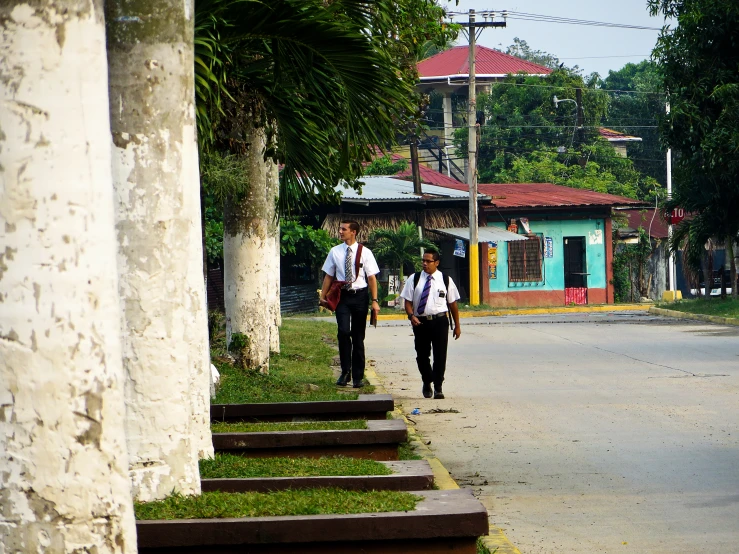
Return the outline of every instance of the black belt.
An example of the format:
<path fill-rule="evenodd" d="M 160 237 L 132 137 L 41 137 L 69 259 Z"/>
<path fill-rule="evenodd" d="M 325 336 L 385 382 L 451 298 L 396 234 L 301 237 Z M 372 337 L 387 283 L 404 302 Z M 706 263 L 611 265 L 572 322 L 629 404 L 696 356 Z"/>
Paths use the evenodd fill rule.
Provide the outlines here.
<path fill-rule="evenodd" d="M 367 291 L 367 287 L 362 287 L 364 288 L 352 289 L 353 288 L 348 289 L 344 289 L 342 292 L 350 293 L 351 294 L 366 293 Z"/>
<path fill-rule="evenodd" d="M 432 315 L 416 315 L 417 318 L 422 321 L 425 320 L 434 320 L 442 317 L 446 318 L 448 311 L 447 313 L 446 311 L 441 313 Z"/>

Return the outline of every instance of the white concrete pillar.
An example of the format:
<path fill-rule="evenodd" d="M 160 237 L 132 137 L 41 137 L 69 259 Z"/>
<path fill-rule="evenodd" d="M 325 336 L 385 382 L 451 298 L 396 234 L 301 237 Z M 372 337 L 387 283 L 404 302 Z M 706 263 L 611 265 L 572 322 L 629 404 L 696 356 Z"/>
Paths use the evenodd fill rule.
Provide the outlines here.
<path fill-rule="evenodd" d="M 194 108 L 193 0 L 176 3 L 160 0 L 133 3 L 125 0 L 106 0 L 111 126 L 113 145 L 113 167 L 119 247 L 118 262 L 123 319 L 123 359 L 127 375 L 127 437 L 134 497 L 141 502 L 165 497 L 174 490 L 186 495 L 200 493 L 198 459 L 203 430 L 195 424 L 203 419 L 193 406 L 193 397 L 200 397 L 196 382 L 203 366 L 207 332 L 203 311 L 205 306 L 200 251 L 199 184 L 197 177 Z"/>
<path fill-rule="evenodd" d="M 447 91 L 444 93 L 443 100 L 444 128 L 445 145 L 451 145 L 453 141 L 454 130 L 453 125 L 453 120 L 451 91 Z"/>
<path fill-rule="evenodd" d="M 136 553 L 135 525 L 128 474 L 124 424 L 123 370 L 121 362 L 120 319 L 115 261 L 116 248 L 110 163 L 107 76 L 102 0 L 11 0 L 0 3 L 0 245 L 0 552 L 15 553 L 67 552 Z"/>

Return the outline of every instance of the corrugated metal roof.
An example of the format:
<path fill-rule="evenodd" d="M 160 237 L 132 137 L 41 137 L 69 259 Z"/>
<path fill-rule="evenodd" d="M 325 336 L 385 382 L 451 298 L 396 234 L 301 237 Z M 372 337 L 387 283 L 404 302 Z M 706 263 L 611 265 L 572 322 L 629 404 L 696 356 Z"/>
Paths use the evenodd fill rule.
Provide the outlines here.
<path fill-rule="evenodd" d="M 625 134 L 608 128 L 601 127 L 598 131 L 599 131 L 599 135 L 610 142 L 618 142 L 622 141 L 627 142 L 641 142 L 642 138 Z"/>
<path fill-rule="evenodd" d="M 621 210 L 617 213 L 628 216 L 628 228 L 636 230 L 640 227 L 647 231 L 651 231 L 651 237 L 654 238 L 664 239 L 668 237 L 668 225 L 661 210 L 655 210 L 653 206 L 651 209 L 644 210 L 638 209 Z"/>
<path fill-rule="evenodd" d="M 455 179 L 428 167 L 422 164 L 419 164 L 421 182 L 433 185 L 445 186 L 448 185 L 460 185 L 461 183 Z M 395 174 L 396 177 L 407 180 L 412 180 L 412 169 L 409 164 L 409 167 L 402 171 Z M 392 157 L 393 161 L 397 161 L 399 159 L 407 159 L 398 154 L 393 154 Z M 464 190 L 467 190 L 466 185 Z"/>
<path fill-rule="evenodd" d="M 548 75 L 552 70 L 548 68 L 504 53 L 493 49 L 477 45 L 476 50 L 476 76 L 482 77 L 486 76 L 499 77 L 509 74 L 524 73 L 534 75 Z M 418 65 L 418 70 L 421 81 L 451 77 L 469 77 L 469 46 L 458 46 L 421 61 Z"/>
<path fill-rule="evenodd" d="M 412 182 L 407 180 L 391 176 L 373 176 L 371 177 L 364 177 L 360 180 L 365 183 L 361 194 L 354 190 L 340 185 L 336 190 L 341 192 L 344 202 L 359 203 L 373 201 L 416 202 L 420 200 L 429 201 L 452 201 L 467 200 L 469 197 L 466 185 L 461 189 L 456 190 L 451 188 L 425 184 L 422 187 L 422 196 L 415 194 Z M 490 199 L 483 193 L 478 193 L 478 199 L 484 201 Z"/>
<path fill-rule="evenodd" d="M 526 235 L 521 235 L 502 229 L 495 227 L 486 227 L 478 227 L 478 238 L 479 242 L 509 242 L 527 240 Z M 469 241 L 470 235 L 469 228 L 442 228 L 440 229 L 433 229 L 434 232 L 449 235 Z"/>
<path fill-rule="evenodd" d="M 514 183 L 512 184 L 478 184 L 478 192 L 488 195 L 491 199 L 490 204 L 498 208 L 566 207 L 609 206 L 646 206 L 644 202 L 630 198 L 547 183 Z M 467 186 L 461 183 L 458 185 L 444 185 L 459 190 L 466 190 Z"/>

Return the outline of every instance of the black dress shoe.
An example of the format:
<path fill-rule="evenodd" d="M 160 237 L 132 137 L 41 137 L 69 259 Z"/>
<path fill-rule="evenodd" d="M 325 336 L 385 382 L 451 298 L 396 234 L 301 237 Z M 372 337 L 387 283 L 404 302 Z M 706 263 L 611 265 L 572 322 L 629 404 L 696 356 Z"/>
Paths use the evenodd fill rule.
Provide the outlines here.
<path fill-rule="evenodd" d="M 435 387 L 433 398 L 436 399 L 443 399 L 445 398 L 443 393 L 441 387 Z"/>
<path fill-rule="evenodd" d="M 349 384 L 350 376 L 349 374 L 342 374 L 336 382 L 337 387 L 338 386 L 346 386 Z"/>
<path fill-rule="evenodd" d="M 423 384 L 422 392 L 424 397 L 427 398 L 431 398 L 433 394 L 431 384 L 427 383 Z"/>
<path fill-rule="evenodd" d="M 358 382 L 353 383 L 353 388 L 361 388 L 363 387 L 363 383 L 361 380 L 360 382 L 356 383 Z"/>

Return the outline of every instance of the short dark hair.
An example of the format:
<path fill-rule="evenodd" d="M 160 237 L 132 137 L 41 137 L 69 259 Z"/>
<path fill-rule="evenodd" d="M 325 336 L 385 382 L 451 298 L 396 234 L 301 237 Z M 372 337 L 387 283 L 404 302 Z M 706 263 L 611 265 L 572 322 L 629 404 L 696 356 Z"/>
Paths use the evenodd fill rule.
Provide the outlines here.
<path fill-rule="evenodd" d="M 359 234 L 359 224 L 357 221 L 353 220 L 343 220 L 339 223 L 348 224 L 350 230 L 354 231 Z"/>
<path fill-rule="evenodd" d="M 426 249 L 424 253 L 425 254 L 430 254 L 432 257 L 433 261 L 438 262 L 440 258 L 440 254 L 439 254 L 438 250 L 432 249 Z"/>

